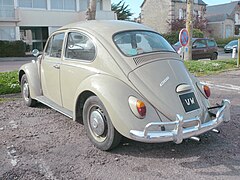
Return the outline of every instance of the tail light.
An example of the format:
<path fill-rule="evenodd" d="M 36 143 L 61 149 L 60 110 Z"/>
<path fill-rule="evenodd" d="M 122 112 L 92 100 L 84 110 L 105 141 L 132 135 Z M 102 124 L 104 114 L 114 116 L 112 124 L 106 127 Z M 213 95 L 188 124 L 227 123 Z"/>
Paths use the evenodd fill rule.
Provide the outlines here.
<path fill-rule="evenodd" d="M 143 101 L 139 100 L 138 99 L 136 104 L 137 110 L 138 112 L 141 117 L 145 117 L 146 115 L 146 107 Z"/>
<path fill-rule="evenodd" d="M 146 115 L 146 111 L 147 113 L 146 107 L 144 102 L 132 96 L 130 97 L 129 98 L 129 104 L 130 108 L 134 115 L 141 119 L 143 119 Z"/>
<path fill-rule="evenodd" d="M 211 94 L 210 89 L 207 85 L 204 85 L 203 88 L 205 94 L 207 98 L 209 98 Z"/>

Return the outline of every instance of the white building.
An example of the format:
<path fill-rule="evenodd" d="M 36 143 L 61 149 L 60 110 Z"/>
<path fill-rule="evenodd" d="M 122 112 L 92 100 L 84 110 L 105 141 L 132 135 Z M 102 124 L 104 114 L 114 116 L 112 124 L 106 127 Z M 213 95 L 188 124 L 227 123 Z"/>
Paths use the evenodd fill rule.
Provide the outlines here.
<path fill-rule="evenodd" d="M 49 35 L 58 28 L 62 26 L 73 22 L 86 20 L 86 12 L 89 4 L 89 0 L 0 0 L 0 40 L 24 40 L 28 44 L 33 45 L 33 49 L 34 48 L 42 49 Z M 116 19 L 115 13 L 111 11 L 111 0 L 97 0 L 97 6 L 96 19 Z"/>

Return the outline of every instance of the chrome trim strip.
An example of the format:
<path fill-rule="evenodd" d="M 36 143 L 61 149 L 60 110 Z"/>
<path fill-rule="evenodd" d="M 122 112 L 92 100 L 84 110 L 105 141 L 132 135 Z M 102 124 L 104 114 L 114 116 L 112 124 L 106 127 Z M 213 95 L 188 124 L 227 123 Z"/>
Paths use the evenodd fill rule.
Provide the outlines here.
<path fill-rule="evenodd" d="M 36 100 L 42 103 L 55 110 L 72 119 L 73 119 L 73 115 L 71 114 L 74 114 L 70 111 L 66 109 L 63 109 L 65 108 L 59 106 L 47 98 L 43 96 L 40 96 L 36 98 Z"/>

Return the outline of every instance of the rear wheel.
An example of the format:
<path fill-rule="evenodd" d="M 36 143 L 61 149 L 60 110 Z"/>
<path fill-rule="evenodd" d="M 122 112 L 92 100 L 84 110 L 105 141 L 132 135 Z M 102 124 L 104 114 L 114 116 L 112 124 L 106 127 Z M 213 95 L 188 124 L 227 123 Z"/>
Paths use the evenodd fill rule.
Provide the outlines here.
<path fill-rule="evenodd" d="M 35 106 L 37 101 L 31 98 L 30 93 L 29 85 L 26 74 L 24 74 L 21 79 L 21 89 L 22 95 L 24 102 L 27 106 L 31 107 Z"/>
<path fill-rule="evenodd" d="M 98 148 L 102 150 L 110 150 L 117 146 L 120 142 L 121 138 L 121 136 L 116 130 L 113 125 L 105 108 L 103 104 L 97 96 L 90 96 L 86 101 L 83 108 L 83 118 L 84 126 L 86 130 L 88 138 L 89 138 L 94 145 Z"/>
<path fill-rule="evenodd" d="M 217 60 L 218 54 L 217 53 L 213 53 L 211 58 L 209 59 L 213 60 Z"/>

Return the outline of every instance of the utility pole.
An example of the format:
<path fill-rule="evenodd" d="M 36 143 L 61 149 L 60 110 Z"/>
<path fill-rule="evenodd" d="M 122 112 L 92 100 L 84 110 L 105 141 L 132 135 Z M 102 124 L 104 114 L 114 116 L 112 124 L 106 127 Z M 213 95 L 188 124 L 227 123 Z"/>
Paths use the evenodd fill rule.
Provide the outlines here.
<path fill-rule="evenodd" d="M 185 56 L 184 60 L 192 60 L 192 38 L 193 22 L 193 0 L 187 0 L 187 13 L 186 28 L 188 32 L 189 36 L 189 41 L 186 49 Z"/>

